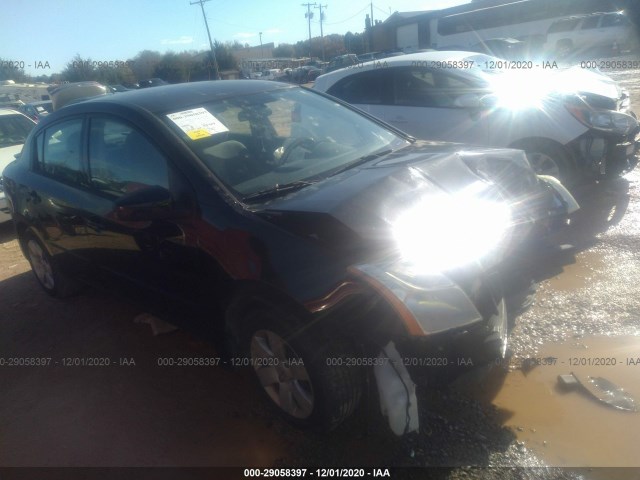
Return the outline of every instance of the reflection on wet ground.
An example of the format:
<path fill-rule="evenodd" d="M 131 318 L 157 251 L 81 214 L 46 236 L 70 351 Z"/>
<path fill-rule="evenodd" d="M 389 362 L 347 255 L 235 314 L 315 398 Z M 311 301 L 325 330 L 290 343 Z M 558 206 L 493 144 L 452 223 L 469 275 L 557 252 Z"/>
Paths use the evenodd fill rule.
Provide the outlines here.
<path fill-rule="evenodd" d="M 640 413 L 617 410 L 598 401 L 580 387 L 564 388 L 559 384 L 558 375 L 573 373 L 584 381 L 589 377 L 603 377 L 621 387 L 631 396 L 640 399 L 640 337 L 591 337 L 543 346 L 534 360 L 525 361 L 523 367 L 507 373 L 505 369 L 496 368 L 474 395 L 480 400 L 493 403 L 503 424 L 511 428 L 520 440 L 549 465 L 568 467 L 631 467 L 640 465 L 638 435 L 640 428 Z"/>
<path fill-rule="evenodd" d="M 577 254 L 575 263 L 569 264 L 564 267 L 563 272 L 549 279 L 546 285 L 549 288 L 556 291 L 572 291 L 581 288 L 589 287 L 595 279 L 602 276 L 605 265 L 601 254 L 597 252 L 586 251 Z"/>
<path fill-rule="evenodd" d="M 533 305 L 515 320 L 510 348 L 513 355 L 507 368 L 495 368 L 485 381 L 465 392 L 482 403 L 496 407 L 498 421 L 514 432 L 518 440 L 548 465 L 575 467 L 640 467 L 638 435 L 640 428 L 640 413 L 616 410 L 598 401 L 582 388 L 564 389 L 559 385 L 558 375 L 573 373 L 583 381 L 590 377 L 602 377 L 625 389 L 628 394 L 640 400 L 640 173 L 636 171 L 607 183 L 579 187 L 575 194 L 582 207 L 561 241 L 575 246 L 574 258 L 560 270 L 552 258 L 550 265 L 537 265 L 532 275 L 539 283 Z M 578 470 L 587 479 L 639 478 L 636 468 L 632 470 Z"/>

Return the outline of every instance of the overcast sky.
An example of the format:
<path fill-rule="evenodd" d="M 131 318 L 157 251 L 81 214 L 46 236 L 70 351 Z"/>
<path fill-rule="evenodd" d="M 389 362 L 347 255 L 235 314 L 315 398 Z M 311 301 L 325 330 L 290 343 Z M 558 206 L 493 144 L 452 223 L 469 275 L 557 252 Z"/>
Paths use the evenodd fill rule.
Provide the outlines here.
<path fill-rule="evenodd" d="M 209 46 L 200 5 L 190 5 L 191 0 L 22 0 L 3 2 L 0 26 L 0 58 L 6 61 L 23 61 L 27 73 L 47 75 L 61 71 L 76 53 L 93 60 L 112 61 L 125 61 L 144 49 L 161 51 L 201 50 Z M 303 2 L 290 0 L 211 0 L 204 4 L 212 38 L 223 42 L 236 40 L 244 44 L 259 45 L 261 31 L 263 43 L 291 43 L 308 38 L 308 29 Z M 324 0 L 325 10 L 324 34 L 354 32 L 363 32 L 366 14 L 371 12 L 370 4 L 362 0 L 349 1 Z M 384 20 L 394 11 L 414 11 L 438 9 L 469 2 L 464 0 L 388 0 L 373 3 L 373 20 Z M 320 36 L 319 9 L 313 9 L 315 14 L 311 24 L 312 36 Z M 35 69 L 39 63 L 49 62 L 50 69 Z"/>

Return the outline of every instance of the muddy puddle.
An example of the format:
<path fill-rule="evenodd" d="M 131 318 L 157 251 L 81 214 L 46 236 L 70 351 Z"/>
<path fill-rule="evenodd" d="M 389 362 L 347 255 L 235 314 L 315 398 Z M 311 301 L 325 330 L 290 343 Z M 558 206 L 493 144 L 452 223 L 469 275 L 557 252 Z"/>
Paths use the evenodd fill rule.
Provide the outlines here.
<path fill-rule="evenodd" d="M 495 368 L 480 386 L 473 387 L 472 395 L 497 407 L 502 423 L 511 428 L 522 442 L 550 466 L 571 467 L 640 467 L 640 412 L 621 411 L 601 403 L 580 388 L 565 389 L 559 385 L 558 375 L 572 373 L 586 381 L 588 377 L 602 377 L 623 388 L 640 403 L 640 337 L 590 337 L 542 347 L 538 356 L 539 361 L 525 362 L 525 367 L 507 373 L 505 369 Z M 596 471 L 586 478 L 608 478 L 605 470 Z M 624 476 L 619 478 L 637 478 L 638 472 L 627 471 L 632 477 Z"/>
<path fill-rule="evenodd" d="M 594 251 L 587 251 L 577 254 L 575 263 L 564 265 L 562 273 L 548 279 L 548 286 L 557 291 L 571 291 L 586 287 L 590 285 L 595 281 L 601 281 L 605 271 L 606 265 L 601 253 Z"/>

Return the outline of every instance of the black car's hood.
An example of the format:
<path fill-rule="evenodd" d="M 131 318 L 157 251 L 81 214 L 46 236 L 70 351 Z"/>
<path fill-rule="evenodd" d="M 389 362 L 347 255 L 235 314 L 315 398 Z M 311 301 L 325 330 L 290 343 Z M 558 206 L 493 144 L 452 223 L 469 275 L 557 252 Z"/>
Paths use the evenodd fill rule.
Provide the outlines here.
<path fill-rule="evenodd" d="M 390 234 L 390 226 L 399 213 L 421 198 L 436 193 L 454 194 L 473 185 L 483 187 L 483 195 L 499 196 L 498 189 L 482 178 L 468 165 L 480 158 L 505 164 L 513 164 L 512 158 L 519 152 L 506 149 L 471 148 L 463 145 L 429 142 L 417 142 L 410 146 L 358 167 L 351 169 L 281 198 L 269 201 L 260 207 L 257 212 L 277 224 L 301 235 L 342 247 L 355 243 L 361 245 L 361 240 L 386 241 Z"/>

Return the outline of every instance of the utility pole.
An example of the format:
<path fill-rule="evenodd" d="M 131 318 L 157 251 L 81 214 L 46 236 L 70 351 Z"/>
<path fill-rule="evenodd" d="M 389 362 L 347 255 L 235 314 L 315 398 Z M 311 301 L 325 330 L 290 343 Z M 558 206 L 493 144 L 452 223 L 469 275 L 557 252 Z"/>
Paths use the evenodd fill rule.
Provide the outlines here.
<path fill-rule="evenodd" d="M 321 33 L 322 53 L 322 60 L 325 61 L 325 49 L 323 35 L 323 26 L 324 14 L 322 10 L 324 8 L 322 7 L 327 8 L 327 5 L 325 5 L 320 4 L 314 8 L 319 8 L 320 14 L 320 27 Z"/>
<path fill-rule="evenodd" d="M 262 32 L 259 32 L 260 41 L 261 51 L 261 59 L 265 58 L 264 57 L 263 49 L 262 38 Z"/>
<path fill-rule="evenodd" d="M 371 2 L 370 4 L 371 20 L 370 42 L 370 51 L 373 51 L 373 28 L 374 24 L 373 9 L 373 3 Z"/>
<path fill-rule="evenodd" d="M 199 4 L 201 7 L 209 40 L 211 53 L 214 67 L 214 80 L 219 80 L 219 71 L 213 43 L 211 37 L 206 16 L 204 8 L 204 3 L 211 0 L 199 0 L 189 3 L 192 5 Z"/>
<path fill-rule="evenodd" d="M 301 6 L 306 6 L 307 8 L 307 12 L 304 17 L 308 19 L 309 41 L 309 58 L 311 58 L 311 20 L 313 16 L 313 12 L 311 12 L 311 8 L 312 6 L 316 6 L 316 3 L 307 3 L 305 4 L 301 4 Z"/>

